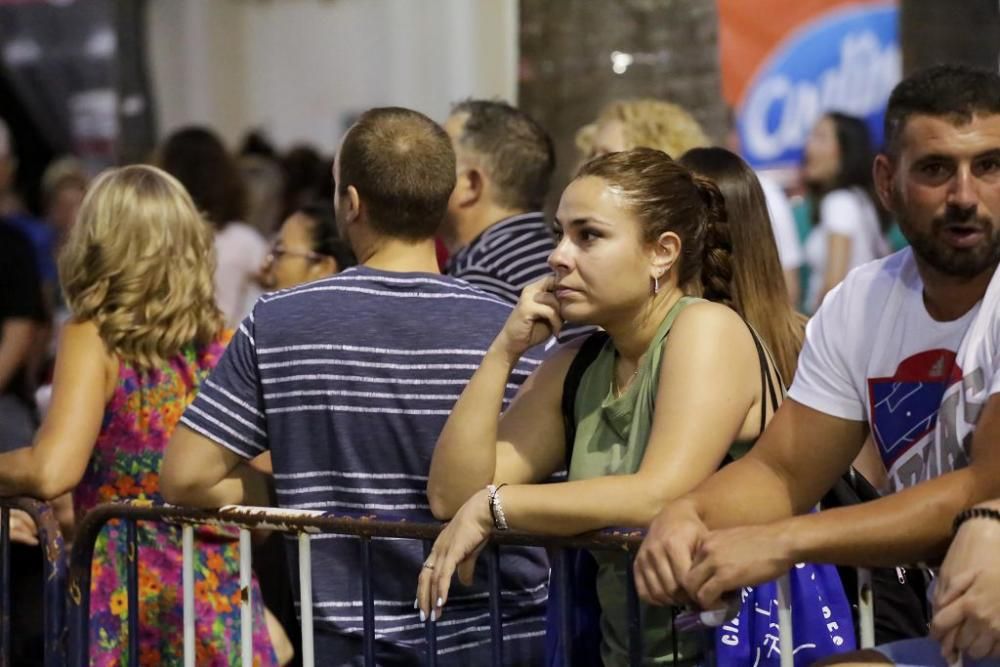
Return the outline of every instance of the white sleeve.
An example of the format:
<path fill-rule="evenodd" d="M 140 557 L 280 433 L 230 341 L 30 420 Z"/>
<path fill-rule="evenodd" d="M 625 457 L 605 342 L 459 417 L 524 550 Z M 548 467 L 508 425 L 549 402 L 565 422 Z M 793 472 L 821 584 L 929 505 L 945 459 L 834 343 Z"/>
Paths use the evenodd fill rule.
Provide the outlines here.
<path fill-rule="evenodd" d="M 831 192 L 823 198 L 820 207 L 820 222 L 831 234 L 838 234 L 854 238 L 864 233 L 865 225 L 864 211 L 858 194 L 849 190 L 844 189 Z"/>
<path fill-rule="evenodd" d="M 1000 367 L 993 369 L 993 375 L 989 389 L 989 395 L 1000 394 Z"/>
<path fill-rule="evenodd" d="M 763 190 L 781 265 L 783 270 L 794 270 L 800 268 L 804 262 L 803 252 L 791 206 L 786 195 L 778 184 L 766 177 L 760 177 L 759 180 Z"/>
<path fill-rule="evenodd" d="M 993 320 L 990 328 L 991 342 L 991 359 L 993 363 L 993 368 L 985 369 L 987 381 L 989 382 L 989 395 L 1000 394 L 1000 315 L 994 310 Z M 990 304 L 984 303 L 984 307 Z"/>
<path fill-rule="evenodd" d="M 853 339 L 850 333 L 849 323 L 857 317 L 851 317 L 848 283 L 842 283 L 828 293 L 818 311 L 807 324 L 805 341 L 799 357 L 796 373 L 788 395 L 797 402 L 834 417 L 856 421 L 866 420 L 865 397 L 863 384 L 864 368 L 856 369 Z"/>

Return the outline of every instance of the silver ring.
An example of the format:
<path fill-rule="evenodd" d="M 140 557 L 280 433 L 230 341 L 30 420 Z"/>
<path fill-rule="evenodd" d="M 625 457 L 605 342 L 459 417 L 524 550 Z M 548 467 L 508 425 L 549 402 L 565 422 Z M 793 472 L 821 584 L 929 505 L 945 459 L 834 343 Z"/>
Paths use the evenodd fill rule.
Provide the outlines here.
<path fill-rule="evenodd" d="M 434 565 L 426 562 L 422 564 L 422 568 L 434 571 Z"/>

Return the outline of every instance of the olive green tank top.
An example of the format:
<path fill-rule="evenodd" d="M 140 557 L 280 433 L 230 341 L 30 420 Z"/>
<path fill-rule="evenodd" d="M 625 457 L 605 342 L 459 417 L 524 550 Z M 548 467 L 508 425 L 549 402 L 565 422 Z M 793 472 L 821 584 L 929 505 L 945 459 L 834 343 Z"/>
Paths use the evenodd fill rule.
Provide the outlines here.
<path fill-rule="evenodd" d="M 576 480 L 636 472 L 641 464 L 650 435 L 664 340 L 677 317 L 686 306 L 703 300 L 693 297 L 682 297 L 668 312 L 649 345 L 631 382 L 617 399 L 612 389 L 616 351 L 609 339 L 581 378 L 575 401 L 577 424 L 569 473 L 569 480 Z M 628 639 L 626 589 L 626 559 L 618 554 L 594 551 L 593 555 L 598 563 L 597 592 L 602 611 L 601 619 L 603 664 L 609 667 L 628 665 Z M 642 618 L 644 665 L 673 664 L 675 646 L 670 608 L 641 605 L 640 612 Z M 701 633 L 678 634 L 676 641 L 678 666 L 691 664 L 704 653 Z"/>

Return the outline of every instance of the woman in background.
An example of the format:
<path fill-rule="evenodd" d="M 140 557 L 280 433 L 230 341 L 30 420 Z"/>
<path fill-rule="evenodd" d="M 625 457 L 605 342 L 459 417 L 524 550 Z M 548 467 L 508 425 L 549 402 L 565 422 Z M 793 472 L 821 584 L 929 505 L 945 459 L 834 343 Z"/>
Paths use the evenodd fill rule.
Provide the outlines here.
<path fill-rule="evenodd" d="M 576 143 L 584 160 L 610 153 L 641 147 L 655 148 L 674 158 L 693 148 L 712 145 L 697 120 L 683 108 L 667 101 L 647 98 L 614 101 L 605 107 L 594 122 L 581 128 L 576 135 Z"/>
<path fill-rule="evenodd" d="M 695 148 L 682 155 L 678 161 L 696 174 L 714 181 L 723 195 L 728 216 L 734 264 L 738 267 L 734 272 L 733 289 L 737 309 L 758 333 L 773 354 L 785 388 L 791 385 L 804 336 L 805 318 L 794 310 L 788 300 L 784 276 L 780 262 L 764 193 L 756 174 L 739 156 L 723 148 Z"/>
<path fill-rule="evenodd" d="M 132 166 L 107 171 L 95 181 L 83 202 L 77 223 L 71 228 L 59 261 L 61 282 L 73 319 L 64 326 L 57 354 L 51 406 L 32 445 L 0 456 L 0 495 L 28 495 L 50 500 L 72 490 L 77 517 L 104 502 L 143 500 L 161 503 L 159 474 L 164 448 L 181 414 L 223 352 L 229 337 L 214 299 L 212 280 L 212 234 L 180 183 L 155 167 Z M 139 522 L 139 664 L 182 664 L 181 532 L 177 526 Z M 235 534 L 217 529 L 199 529 L 195 554 L 197 664 L 223 667 L 239 665 L 240 599 L 238 542 Z M 97 537 L 93 558 L 89 640 L 91 665 L 122 665 L 128 661 L 126 571 L 127 552 L 121 523 L 112 520 Z M 255 580 L 253 595 L 255 665 L 277 664 Z M 262 478 L 248 473 L 247 481 L 266 491 Z"/>
<path fill-rule="evenodd" d="M 229 328 L 235 328 L 249 311 L 260 292 L 258 285 L 258 271 L 267 253 L 267 242 L 257 230 L 244 222 L 247 202 L 246 188 L 236 162 L 218 137 L 207 128 L 189 127 L 177 131 L 168 138 L 160 150 L 159 165 L 184 185 L 198 209 L 215 228 L 215 247 L 217 259 L 214 281 L 217 302 Z"/>
<path fill-rule="evenodd" d="M 357 263 L 348 244 L 340 238 L 332 210 L 332 203 L 319 201 L 302 206 L 284 221 L 277 237 L 261 269 L 263 286 L 268 289 L 282 289 L 334 275 Z"/>
<path fill-rule="evenodd" d="M 873 151 L 867 127 L 863 120 L 833 111 L 825 115 L 817 122 L 806 144 L 802 170 L 804 179 L 813 204 L 813 228 L 805 242 L 805 254 L 810 276 L 804 306 L 807 313 L 815 312 L 828 291 L 840 283 L 851 269 L 888 254 L 890 249 L 885 235 L 888 219 L 878 206 L 874 194 L 872 176 Z"/>

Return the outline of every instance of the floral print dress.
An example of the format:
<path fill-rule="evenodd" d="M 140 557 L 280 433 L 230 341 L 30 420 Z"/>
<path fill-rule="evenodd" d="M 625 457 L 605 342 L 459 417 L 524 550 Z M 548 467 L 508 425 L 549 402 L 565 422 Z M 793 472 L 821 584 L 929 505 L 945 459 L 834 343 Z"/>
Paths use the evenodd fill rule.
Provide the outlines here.
<path fill-rule="evenodd" d="M 139 369 L 121 360 L 117 386 L 105 410 L 101 431 L 83 479 L 74 491 L 74 507 L 79 517 L 95 505 L 106 502 L 140 500 L 163 504 L 158 476 L 167 442 L 183 411 L 221 355 L 230 336 L 226 334 L 201 350 L 191 346 L 157 369 Z M 181 665 L 183 661 L 183 608 L 181 528 L 158 523 L 138 522 L 137 529 L 139 548 L 139 665 Z M 196 664 L 200 667 L 240 666 L 240 600 L 238 532 L 216 528 L 198 528 L 195 533 L 195 566 Z M 90 664 L 99 667 L 128 664 L 128 652 L 125 525 L 111 520 L 97 538 L 93 557 L 90 609 Z M 259 587 L 254 579 L 253 588 L 254 667 L 276 665 L 266 625 Z"/>

